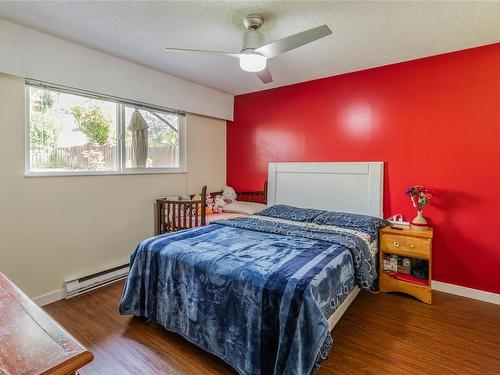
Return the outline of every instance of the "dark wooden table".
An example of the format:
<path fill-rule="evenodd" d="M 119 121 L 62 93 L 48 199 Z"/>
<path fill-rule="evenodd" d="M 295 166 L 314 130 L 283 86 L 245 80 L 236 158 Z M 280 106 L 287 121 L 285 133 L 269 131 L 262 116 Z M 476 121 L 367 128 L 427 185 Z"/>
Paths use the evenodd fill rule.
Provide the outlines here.
<path fill-rule="evenodd" d="M 19 374 L 28 375 L 42 374 L 47 375 L 72 375 L 77 374 L 77 370 L 93 360 L 93 354 L 87 350 L 80 344 L 56 322 L 17 288 L 7 277 L 0 273 L 0 375 L 6 374 L 13 375 Z"/>

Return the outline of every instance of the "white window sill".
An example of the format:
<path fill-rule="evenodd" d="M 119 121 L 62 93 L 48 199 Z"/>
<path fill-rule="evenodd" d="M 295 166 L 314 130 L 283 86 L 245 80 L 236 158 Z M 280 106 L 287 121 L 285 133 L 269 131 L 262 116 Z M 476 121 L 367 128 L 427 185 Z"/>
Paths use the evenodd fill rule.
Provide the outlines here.
<path fill-rule="evenodd" d="M 128 169 L 124 171 L 42 171 L 38 172 L 32 171 L 26 171 L 24 175 L 26 177 L 66 177 L 89 176 L 105 176 L 128 175 L 142 175 L 165 174 L 186 174 L 187 172 L 182 168 L 148 168 L 142 169 Z"/>

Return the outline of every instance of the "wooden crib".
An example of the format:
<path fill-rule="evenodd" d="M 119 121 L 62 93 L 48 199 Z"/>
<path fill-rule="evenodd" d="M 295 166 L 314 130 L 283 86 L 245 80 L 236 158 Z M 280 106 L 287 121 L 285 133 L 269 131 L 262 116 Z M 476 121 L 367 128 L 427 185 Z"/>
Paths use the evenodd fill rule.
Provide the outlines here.
<path fill-rule="evenodd" d="M 201 193 L 202 200 L 193 200 L 194 195 L 190 195 L 191 200 L 170 200 L 166 198 L 157 199 L 155 213 L 155 235 L 186 229 L 198 226 L 202 226 L 207 224 L 206 203 L 207 186 L 203 186 Z M 267 204 L 267 182 L 266 180 L 263 191 L 237 192 L 237 200 L 241 201 Z M 209 194 L 214 198 L 223 192 L 210 192 Z M 217 214 L 212 215 L 217 217 Z"/>

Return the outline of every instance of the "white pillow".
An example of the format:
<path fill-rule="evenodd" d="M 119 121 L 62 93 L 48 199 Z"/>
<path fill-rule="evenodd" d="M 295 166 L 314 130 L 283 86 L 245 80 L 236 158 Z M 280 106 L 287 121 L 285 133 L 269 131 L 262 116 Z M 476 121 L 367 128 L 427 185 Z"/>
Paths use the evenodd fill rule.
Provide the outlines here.
<path fill-rule="evenodd" d="M 264 210 L 267 206 L 264 204 L 252 202 L 239 201 L 235 201 L 223 207 L 223 212 L 236 213 L 241 213 L 251 215 Z"/>

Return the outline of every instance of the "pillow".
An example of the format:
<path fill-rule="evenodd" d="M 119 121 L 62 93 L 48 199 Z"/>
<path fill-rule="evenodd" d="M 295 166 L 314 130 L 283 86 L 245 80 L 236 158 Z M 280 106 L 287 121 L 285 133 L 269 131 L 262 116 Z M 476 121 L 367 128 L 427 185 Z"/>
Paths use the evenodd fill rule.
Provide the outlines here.
<path fill-rule="evenodd" d="M 311 222 L 316 217 L 321 214 L 325 212 L 324 210 L 301 208 L 284 205 L 275 205 L 270 207 L 259 213 L 259 215 L 294 221 L 303 222 Z"/>
<path fill-rule="evenodd" d="M 233 202 L 228 204 L 223 207 L 223 212 L 234 213 L 241 213 L 249 215 L 252 215 L 265 209 L 267 206 L 264 204 L 252 202 L 237 201 L 233 201 Z"/>
<path fill-rule="evenodd" d="M 331 225 L 361 231 L 369 234 L 372 240 L 376 239 L 378 235 L 378 230 L 383 227 L 389 225 L 389 222 L 383 219 L 366 215 L 340 212 L 326 211 L 316 217 L 313 222 L 320 225 Z"/>

